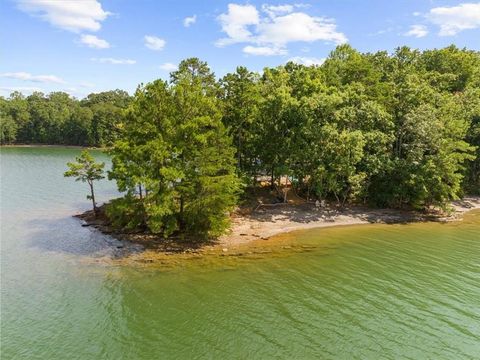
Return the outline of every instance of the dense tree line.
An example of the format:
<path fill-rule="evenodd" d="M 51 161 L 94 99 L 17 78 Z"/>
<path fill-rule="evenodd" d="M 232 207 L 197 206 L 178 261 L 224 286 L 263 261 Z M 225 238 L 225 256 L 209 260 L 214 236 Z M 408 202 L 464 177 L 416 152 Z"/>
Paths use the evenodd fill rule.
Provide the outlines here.
<path fill-rule="evenodd" d="M 467 192 L 480 192 L 480 53 L 452 46 L 442 49 L 420 51 L 402 47 L 393 52 L 361 53 L 345 44 L 335 49 L 321 66 L 304 66 L 290 62 L 283 66 L 267 68 L 260 74 L 241 67 L 217 80 L 206 64 L 195 58 L 183 61 L 168 82 L 159 80 L 139 86 L 129 106 L 127 95 L 121 105 L 115 104 L 114 109 L 128 109 L 103 113 L 101 131 L 92 119 L 100 110 L 92 110 L 95 96 L 76 103 L 69 111 L 53 106 L 50 117 L 43 115 L 36 103 L 49 101 L 37 94 L 24 99 L 17 94 L 2 102 L 7 121 L 2 126 L 3 139 L 16 131 L 20 142 L 29 139 L 58 142 L 78 136 L 92 144 L 114 144 L 111 151 L 113 166 L 110 176 L 127 195 L 114 201 L 108 212 L 119 226 L 135 228 L 142 227 L 167 235 L 180 231 L 217 235 L 226 228 L 225 214 L 234 207 L 242 187 L 255 186 L 260 179 L 269 179 L 272 189 L 280 189 L 286 184 L 304 199 L 331 199 L 340 205 L 350 202 L 380 206 L 426 208 L 444 205 Z M 59 103 L 73 101 L 55 92 L 47 98 Z M 81 132 L 83 121 L 89 124 L 88 131 Z M 58 121 L 65 132 L 48 130 L 58 128 Z"/>
<path fill-rule="evenodd" d="M 361 54 L 346 44 L 333 51 L 322 66 L 307 67 L 291 63 L 272 69 L 267 69 L 260 75 L 239 67 L 235 73 L 226 75 L 220 82 L 220 91 L 223 102 L 224 121 L 236 145 L 238 167 L 241 174 L 255 180 L 259 174 L 270 175 L 272 184 L 287 176 L 297 190 L 306 197 L 333 198 L 342 204 L 348 201 L 367 202 L 380 206 L 425 208 L 433 205 L 442 206 L 464 192 L 480 192 L 480 110 L 480 53 L 454 47 L 422 52 L 405 47 L 399 48 L 391 55 L 385 52 Z"/>
<path fill-rule="evenodd" d="M 112 149 L 113 167 L 110 175 L 128 195 L 112 204 L 110 214 L 120 225 L 135 228 L 142 226 L 167 235 L 182 230 L 215 235 L 225 228 L 225 213 L 233 207 L 240 183 L 246 186 L 255 186 L 259 179 L 269 178 L 271 187 L 278 190 L 287 185 L 306 199 L 330 199 L 342 205 L 348 202 L 367 203 L 379 206 L 425 208 L 444 205 L 465 193 L 480 190 L 479 152 L 480 130 L 480 53 L 451 47 L 421 52 L 404 47 L 392 53 L 361 54 L 345 44 L 333 51 L 323 65 L 308 67 L 292 63 L 274 68 L 266 68 L 261 75 L 242 67 L 216 81 L 206 64 L 197 59 L 182 61 L 178 71 L 171 74 L 170 82 L 156 81 L 139 88 L 129 109 L 122 139 Z"/>
<path fill-rule="evenodd" d="M 120 131 L 124 112 L 132 99 L 127 92 L 119 90 L 99 93 L 92 93 L 82 100 L 78 100 L 63 92 L 53 92 L 47 95 L 36 91 L 32 95 L 24 97 L 20 92 L 14 92 L 6 99 L 0 96 L 0 114 L 1 118 L 0 133 L 0 140 L 1 144 L 19 143 L 24 144 L 57 144 L 101 147 L 111 145 L 117 138 Z"/>
<path fill-rule="evenodd" d="M 241 67 L 233 74 L 228 74 L 220 81 L 224 110 L 224 121 L 236 145 L 238 166 L 241 174 L 255 180 L 259 174 L 269 174 L 273 183 L 287 176 L 298 191 L 307 197 L 334 198 L 341 204 L 349 201 L 373 203 L 378 206 L 425 208 L 431 206 L 442 206 L 464 192 L 480 192 L 480 129 L 480 53 L 454 47 L 420 52 L 403 46 L 390 55 L 385 52 L 362 54 L 347 45 L 342 45 L 333 51 L 322 66 L 307 67 L 291 63 L 272 69 L 265 69 L 261 76 Z"/>

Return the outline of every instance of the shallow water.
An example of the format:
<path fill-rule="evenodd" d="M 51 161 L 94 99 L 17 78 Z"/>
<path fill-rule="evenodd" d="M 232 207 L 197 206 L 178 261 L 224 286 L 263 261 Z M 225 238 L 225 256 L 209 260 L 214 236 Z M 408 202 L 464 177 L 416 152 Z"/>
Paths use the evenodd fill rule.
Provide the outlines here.
<path fill-rule="evenodd" d="M 70 215 L 89 208 L 86 185 L 62 177 L 66 162 L 78 154 L 80 150 L 39 148 L 3 148 L 1 154 L 1 359 L 191 359 L 297 358 L 302 359 L 470 359 L 479 358 L 480 346 L 480 213 L 468 215 L 463 222 L 445 224 L 373 225 L 312 230 L 281 236 L 272 252 L 254 257 L 214 257 L 179 262 L 174 266 L 127 266 L 90 260 L 107 258 L 114 252 L 111 239 L 82 226 Z M 98 188 L 100 202 L 116 195 L 115 186 L 105 181 Z"/>

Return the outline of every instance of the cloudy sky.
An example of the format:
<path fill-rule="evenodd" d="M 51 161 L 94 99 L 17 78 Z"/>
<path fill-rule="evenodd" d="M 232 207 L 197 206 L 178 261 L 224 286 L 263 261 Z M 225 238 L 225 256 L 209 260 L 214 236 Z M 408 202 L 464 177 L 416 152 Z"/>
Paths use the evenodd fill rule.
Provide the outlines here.
<path fill-rule="evenodd" d="M 147 82 L 157 78 L 166 78 L 180 60 L 195 56 L 207 61 L 218 76 L 234 70 L 238 64 L 260 72 L 264 66 L 275 66 L 291 60 L 309 65 L 321 62 L 337 44 L 348 43 L 361 51 L 392 50 L 402 45 L 423 49 L 446 46 L 452 44 L 480 51 L 480 2 L 467 2 L 448 0 L 349 0 L 273 1 L 269 2 L 255 1 L 240 2 L 209 0 L 0 0 L 0 15 L 2 26 L 0 34 L 1 57 L 0 66 L 0 95 L 7 96 L 13 89 L 28 93 L 37 90 L 47 92 L 57 90 L 66 91 L 77 97 L 84 97 L 87 93 L 119 88 L 132 92 L 140 82 Z"/>

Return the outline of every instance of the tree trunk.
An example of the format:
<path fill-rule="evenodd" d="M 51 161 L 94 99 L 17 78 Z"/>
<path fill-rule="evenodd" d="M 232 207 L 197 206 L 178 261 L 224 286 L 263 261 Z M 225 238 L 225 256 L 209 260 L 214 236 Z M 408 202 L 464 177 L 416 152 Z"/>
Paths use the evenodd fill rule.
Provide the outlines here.
<path fill-rule="evenodd" d="M 242 161 L 241 150 L 242 142 L 241 135 L 239 132 L 237 140 L 237 150 L 238 164 L 238 168 L 241 170 L 239 171 L 243 171 Z"/>
<path fill-rule="evenodd" d="M 91 194 L 92 206 L 93 204 L 93 210 L 96 217 L 97 214 L 97 210 L 95 198 L 93 184 L 94 183 L 90 181 L 89 183 Z"/>
<path fill-rule="evenodd" d="M 141 184 L 138 184 L 138 187 L 140 200 L 143 200 L 142 188 Z"/>
<path fill-rule="evenodd" d="M 333 191 L 335 192 L 333 192 L 335 197 L 337 201 L 337 205 L 340 205 L 340 200 L 337 194 L 337 192 Z"/>
<path fill-rule="evenodd" d="M 180 198 L 180 205 L 179 222 L 179 228 L 182 232 L 184 229 L 184 220 L 183 216 L 184 210 L 184 201 L 183 194 Z"/>
<path fill-rule="evenodd" d="M 284 191 L 284 197 L 283 202 L 285 203 L 289 202 L 287 200 L 288 195 L 288 191 L 290 190 L 288 187 L 288 185 L 289 179 L 287 174 L 286 179 Z"/>

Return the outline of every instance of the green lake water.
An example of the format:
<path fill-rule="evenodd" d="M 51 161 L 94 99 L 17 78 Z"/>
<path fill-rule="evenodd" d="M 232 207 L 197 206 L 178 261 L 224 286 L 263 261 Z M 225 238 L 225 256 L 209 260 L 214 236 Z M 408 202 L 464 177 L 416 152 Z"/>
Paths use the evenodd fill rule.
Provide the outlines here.
<path fill-rule="evenodd" d="M 288 235 L 291 241 L 304 247 L 304 252 L 285 251 L 280 257 L 270 254 L 254 259 L 219 257 L 211 261 L 198 260 L 181 262 L 172 267 L 153 266 L 143 267 L 91 261 L 115 255 L 115 241 L 81 225 L 70 215 L 89 208 L 86 198 L 87 186 L 62 177 L 66 162 L 78 154 L 80 150 L 43 148 L 2 148 L 1 158 L 1 359 L 397 359 L 480 359 L 480 213 L 470 214 L 461 222 L 445 224 L 373 225 L 312 230 Z M 105 181 L 98 186 L 98 198 L 100 202 L 116 196 L 114 184 Z"/>

